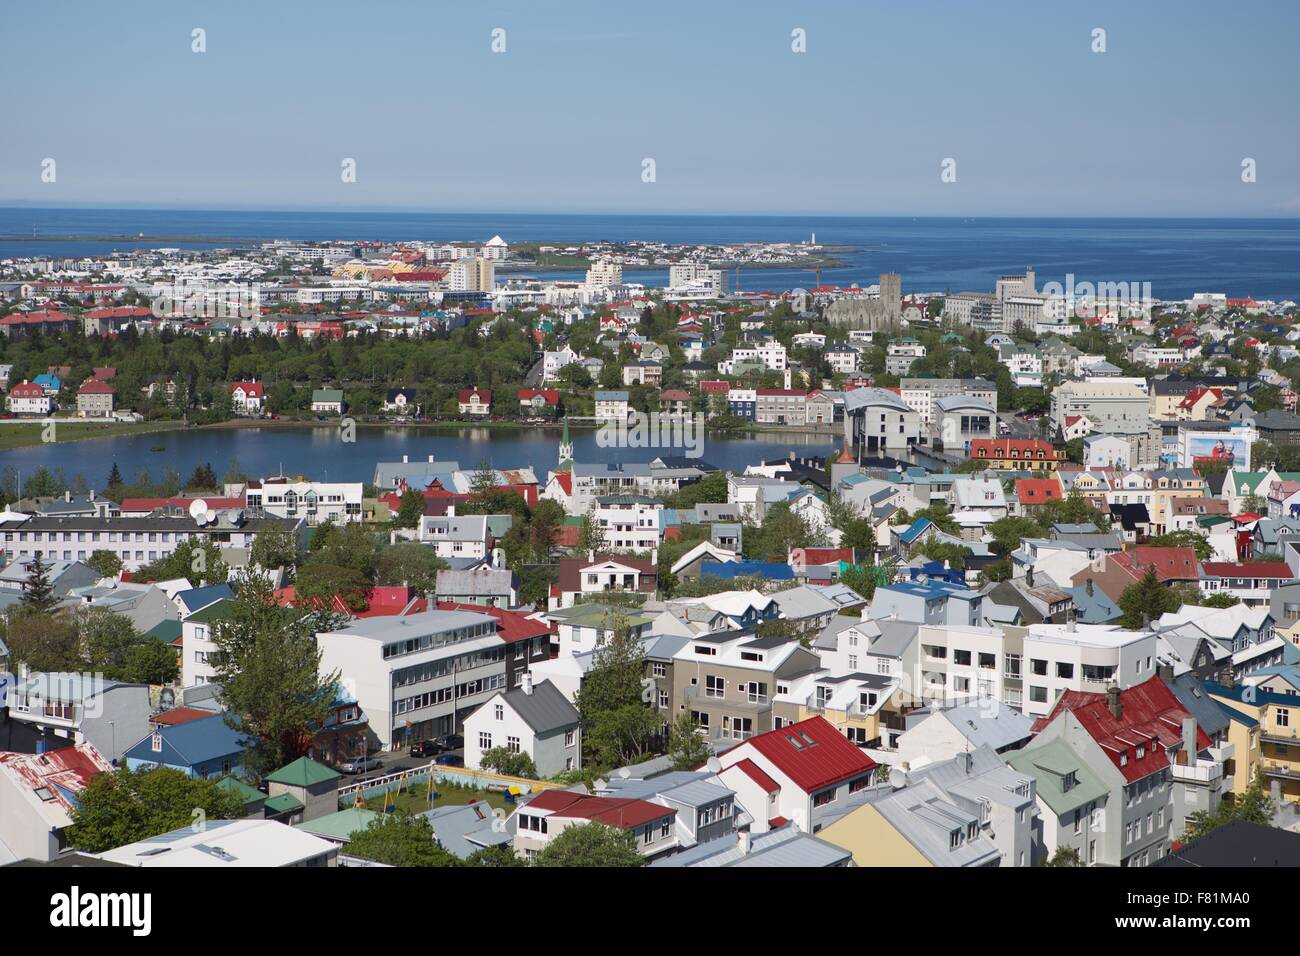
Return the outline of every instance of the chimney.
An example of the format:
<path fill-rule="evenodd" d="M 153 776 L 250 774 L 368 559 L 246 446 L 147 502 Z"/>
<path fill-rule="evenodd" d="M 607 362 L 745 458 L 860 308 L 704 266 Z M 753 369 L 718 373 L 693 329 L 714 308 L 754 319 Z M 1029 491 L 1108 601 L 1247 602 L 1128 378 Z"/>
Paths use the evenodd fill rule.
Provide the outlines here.
<path fill-rule="evenodd" d="M 521 685 L 521 689 L 525 695 L 531 696 L 533 692 L 533 681 L 531 672 L 525 671 L 522 676 Z"/>
<path fill-rule="evenodd" d="M 1182 719 L 1181 725 L 1183 748 L 1183 752 L 1186 756 L 1186 763 L 1190 765 L 1195 763 L 1197 751 L 1197 722 L 1193 716 L 1188 715 Z"/>
<path fill-rule="evenodd" d="M 1120 689 L 1118 684 L 1112 684 L 1107 687 L 1106 696 L 1107 708 L 1116 720 L 1122 719 L 1123 711 Z"/>
<path fill-rule="evenodd" d="M 1092 578 L 1087 578 L 1085 586 L 1087 596 L 1092 597 L 1094 594 L 1094 582 Z"/>
<path fill-rule="evenodd" d="M 1034 574 L 1033 567 L 1031 566 L 1026 569 L 1026 585 L 1031 588 L 1034 587 Z"/>
<path fill-rule="evenodd" d="M 434 455 L 430 453 L 427 457 L 427 462 L 429 463 L 433 463 L 434 461 Z"/>
<path fill-rule="evenodd" d="M 65 489 L 64 496 L 64 502 L 70 502 L 71 498 L 71 494 L 70 490 Z"/>
<path fill-rule="evenodd" d="M 751 849 L 751 833 L 747 830 L 742 830 L 737 833 L 737 845 L 739 852 L 742 856 L 748 856 Z"/>
<path fill-rule="evenodd" d="M 1235 684 L 1235 675 L 1231 663 L 1226 663 L 1219 676 L 1219 683 L 1226 688 L 1232 689 Z"/>

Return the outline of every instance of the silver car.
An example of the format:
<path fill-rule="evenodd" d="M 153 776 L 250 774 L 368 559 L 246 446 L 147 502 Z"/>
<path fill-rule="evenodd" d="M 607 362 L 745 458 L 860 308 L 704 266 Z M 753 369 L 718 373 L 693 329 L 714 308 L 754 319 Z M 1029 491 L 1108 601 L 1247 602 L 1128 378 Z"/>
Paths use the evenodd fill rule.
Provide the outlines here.
<path fill-rule="evenodd" d="M 365 757 L 356 757 L 341 763 L 338 768 L 341 773 L 348 774 L 356 774 L 368 772 L 381 767 L 381 763 L 377 758 L 367 756 Z"/>

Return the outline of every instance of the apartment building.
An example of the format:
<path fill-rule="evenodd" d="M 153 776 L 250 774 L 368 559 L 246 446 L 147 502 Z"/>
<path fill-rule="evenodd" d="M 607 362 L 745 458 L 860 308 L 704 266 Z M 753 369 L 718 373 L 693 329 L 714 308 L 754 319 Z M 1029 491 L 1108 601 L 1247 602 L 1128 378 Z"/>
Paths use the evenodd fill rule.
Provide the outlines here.
<path fill-rule="evenodd" d="M 755 421 L 760 424 L 770 424 L 785 425 L 804 424 L 807 416 L 806 408 L 807 396 L 805 391 L 794 389 L 761 389 L 756 389 Z"/>
<path fill-rule="evenodd" d="M 930 425 L 934 419 L 934 407 L 936 402 L 948 398 L 967 398 L 980 401 L 996 407 L 997 397 L 996 384 L 985 379 L 946 379 L 917 377 L 900 379 L 899 395 L 905 404 L 917 412 L 923 425 Z"/>
<path fill-rule="evenodd" d="M 617 551 L 653 552 L 659 545 L 662 532 L 661 527 L 663 504 L 660 500 L 641 495 L 625 494 L 598 497 L 589 516 L 602 531 L 606 546 Z"/>
<path fill-rule="evenodd" d="M 775 695 L 789 692 L 789 681 L 822 668 L 816 653 L 784 638 L 759 638 L 751 632 L 728 630 L 694 637 L 673 656 L 673 699 L 677 713 L 689 712 L 703 734 L 711 739 L 741 741 L 774 729 L 773 700 Z"/>
<path fill-rule="evenodd" d="M 64 672 L 28 672 L 18 674 L 7 690 L 9 720 L 27 726 L 39 736 L 65 739 L 75 745 L 91 745 L 104 759 L 114 763 L 123 758 L 126 751 L 148 733 L 151 710 L 148 685 L 109 680 L 95 674 Z"/>
<path fill-rule="evenodd" d="M 1128 631 L 1112 625 L 1064 624 L 1031 624 L 1024 630 L 1022 641 L 1024 695 L 1023 711 L 1032 716 L 1045 716 L 1065 692 L 1101 692 L 1113 684 L 1125 689 L 1145 682 L 1156 675 L 1158 644 L 1156 634 L 1150 631 Z"/>
<path fill-rule="evenodd" d="M 245 503 L 250 512 L 297 520 L 302 518 L 310 527 L 329 521 L 335 525 L 362 520 L 363 486 L 362 482 L 344 483 L 332 483 L 312 481 L 295 481 L 283 476 L 248 482 L 245 491 Z"/>
<path fill-rule="evenodd" d="M 1054 428 L 1064 429 L 1067 417 L 1083 415 L 1089 418 L 1098 432 L 1128 434 L 1147 431 L 1150 420 L 1150 397 L 1144 388 L 1115 379 L 1095 379 L 1081 382 L 1073 381 L 1063 383 L 1052 390 L 1050 415 Z"/>
<path fill-rule="evenodd" d="M 464 718 L 498 691 L 506 689 L 506 644 L 499 635 L 497 618 L 489 614 L 466 611 L 433 610 L 415 614 L 359 619 L 338 630 L 317 633 L 322 675 L 337 671 L 344 675 L 361 710 L 368 716 L 370 731 L 383 749 L 462 730 Z"/>

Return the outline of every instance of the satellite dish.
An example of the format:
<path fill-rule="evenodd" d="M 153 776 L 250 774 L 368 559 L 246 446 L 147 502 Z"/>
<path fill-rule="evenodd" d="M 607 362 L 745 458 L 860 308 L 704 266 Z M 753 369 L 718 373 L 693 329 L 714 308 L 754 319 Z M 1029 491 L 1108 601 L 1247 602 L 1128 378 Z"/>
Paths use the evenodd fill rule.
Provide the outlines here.
<path fill-rule="evenodd" d="M 706 768 L 712 773 L 719 773 L 722 769 L 722 765 L 716 756 L 710 756 L 706 762 Z"/>
<path fill-rule="evenodd" d="M 602 778 L 597 778 L 593 783 L 593 790 L 600 791 L 607 789 L 607 782 Z"/>
<path fill-rule="evenodd" d="M 202 521 L 207 513 L 207 503 L 202 499 L 195 499 L 189 507 L 189 514 L 197 521 Z"/>
<path fill-rule="evenodd" d="M 209 523 L 214 522 L 217 516 L 215 511 L 211 510 L 206 510 L 205 515 L 205 523 Z"/>

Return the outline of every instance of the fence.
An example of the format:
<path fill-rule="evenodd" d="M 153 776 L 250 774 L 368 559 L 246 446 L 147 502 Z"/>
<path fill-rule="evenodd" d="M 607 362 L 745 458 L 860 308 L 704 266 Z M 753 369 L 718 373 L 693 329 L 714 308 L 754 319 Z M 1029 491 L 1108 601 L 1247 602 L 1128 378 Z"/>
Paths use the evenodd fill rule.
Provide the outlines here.
<path fill-rule="evenodd" d="M 430 764 L 423 767 L 407 769 L 341 786 L 338 791 L 338 799 L 354 798 L 359 792 L 364 800 L 380 796 L 396 787 L 405 788 L 417 783 L 440 782 L 472 789 L 508 791 L 513 787 L 525 792 L 535 789 L 549 789 L 564 788 L 562 783 L 532 780 L 461 767 Z"/>

